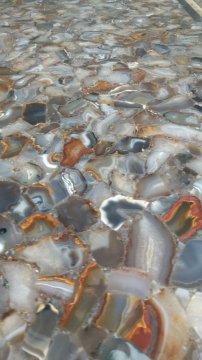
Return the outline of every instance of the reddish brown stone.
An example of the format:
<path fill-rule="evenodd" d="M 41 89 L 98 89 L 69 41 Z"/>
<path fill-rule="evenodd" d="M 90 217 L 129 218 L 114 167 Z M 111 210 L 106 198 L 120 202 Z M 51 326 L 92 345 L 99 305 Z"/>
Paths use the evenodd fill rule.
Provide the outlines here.
<path fill-rule="evenodd" d="M 92 149 L 85 147 L 83 143 L 78 139 L 74 139 L 64 145 L 63 154 L 63 158 L 61 162 L 61 165 L 64 166 L 73 166 L 80 160 L 83 155 L 90 154 L 94 152 Z"/>
<path fill-rule="evenodd" d="M 118 85 L 116 84 L 112 84 L 107 81 L 101 80 L 94 85 L 90 87 L 87 87 L 83 88 L 83 93 L 86 94 L 94 93 L 99 92 L 97 93 L 103 92 L 107 92 L 113 89 Z"/>

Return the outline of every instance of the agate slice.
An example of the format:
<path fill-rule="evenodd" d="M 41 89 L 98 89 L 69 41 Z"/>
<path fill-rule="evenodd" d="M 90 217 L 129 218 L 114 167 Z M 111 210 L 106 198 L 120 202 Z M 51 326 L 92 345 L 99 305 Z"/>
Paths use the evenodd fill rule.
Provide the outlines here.
<path fill-rule="evenodd" d="M 32 201 L 25 195 L 21 195 L 18 202 L 15 206 L 12 207 L 12 214 L 13 218 L 17 221 L 20 221 L 32 214 L 33 210 L 34 212 L 35 207 Z"/>
<path fill-rule="evenodd" d="M 59 220 L 65 225 L 63 226 L 68 226 L 72 225 L 76 231 L 83 231 L 89 226 L 93 224 L 97 221 L 97 214 L 96 212 L 88 201 L 80 197 L 76 196 L 71 196 L 71 197 L 59 205 L 58 205 L 56 209 L 57 209 Z"/>
<path fill-rule="evenodd" d="M 11 91 L 14 84 L 10 79 L 4 79 L 6 80 L 0 79 L 0 102 L 1 102 L 5 101 L 8 97 L 9 96 L 9 92 Z"/>
<path fill-rule="evenodd" d="M 22 350 L 27 353 L 39 359 L 45 359 L 48 352 L 49 346 L 54 329 L 58 319 L 58 310 L 51 304 L 43 305 L 39 307 L 39 308 L 36 314 L 35 320 L 29 328 L 22 345 Z"/>
<path fill-rule="evenodd" d="M 105 297 L 103 306 L 100 314 L 95 318 L 95 322 L 97 326 L 100 326 L 108 330 L 113 333 L 120 333 L 122 325 L 122 321 L 123 323 L 127 322 L 132 313 L 135 313 L 136 306 L 138 301 L 136 297 L 122 293 L 107 293 Z M 134 318 L 133 320 L 134 324 L 135 322 Z"/>
<path fill-rule="evenodd" d="M 12 312 L 9 314 L 0 322 L 1 332 L 0 338 L 1 342 L 1 347 L 3 342 L 4 346 L 8 343 L 14 344 L 20 340 L 18 339 L 22 340 L 24 336 L 24 334 L 26 330 L 26 322 L 16 313 L 18 312 Z"/>
<path fill-rule="evenodd" d="M 50 183 L 51 185 L 50 190 L 55 203 L 58 203 L 68 197 L 75 194 L 81 195 L 85 191 L 87 186 L 86 181 L 82 173 L 78 170 L 74 168 L 67 168 L 67 169 L 63 171 L 58 175 L 53 178 Z"/>
<path fill-rule="evenodd" d="M 37 238 L 51 234 L 52 234 L 57 231 L 56 229 L 60 230 L 59 229 L 60 225 L 61 225 L 57 218 L 53 217 L 52 215 L 40 213 L 36 213 L 27 218 L 23 221 L 21 222 L 20 227 L 24 232 L 26 235 L 26 237 L 33 238 L 31 239 Z"/>
<path fill-rule="evenodd" d="M 115 230 L 118 230 L 124 223 L 127 219 L 131 217 L 132 213 L 134 214 L 142 212 L 147 206 L 148 204 L 149 203 L 143 200 L 136 200 L 132 198 L 119 195 L 116 196 L 112 197 L 104 201 L 103 202 L 100 208 L 101 218 L 102 221 L 108 226 Z"/>
<path fill-rule="evenodd" d="M 7 210 L 13 205 L 15 205 L 18 201 L 20 197 L 20 188 L 18 184 L 14 182 L 3 180 L 1 180 L 0 183 L 0 196 L 1 200 L 0 205 L 0 212 L 3 212 Z"/>
<path fill-rule="evenodd" d="M 104 294 L 105 288 L 105 278 L 104 274 L 100 268 L 95 264 L 97 263 L 93 263 L 88 265 L 81 275 L 79 282 L 79 286 L 74 300 L 69 304 L 65 305 L 65 311 L 63 316 L 60 322 L 60 326 L 72 332 L 76 332 L 88 317 L 92 316 L 93 309 L 101 300 Z"/>
<path fill-rule="evenodd" d="M 151 280 L 155 280 L 161 284 L 167 284 L 172 268 L 172 261 L 175 254 L 175 241 L 167 227 L 155 216 L 144 210 L 132 223 L 126 258 L 126 265 L 130 267 L 134 267 L 142 270 L 148 273 Z"/>
<path fill-rule="evenodd" d="M 58 332 L 53 338 L 49 351 L 46 358 L 48 360 L 69 360 L 67 359 L 76 360 L 89 360 L 89 358 L 86 353 L 69 334 L 64 332 Z"/>
<path fill-rule="evenodd" d="M 106 277 L 107 281 L 107 289 L 110 293 L 114 293 L 119 292 L 125 294 L 130 294 L 143 299 L 149 297 L 151 289 L 151 283 L 149 279 L 148 274 L 139 270 L 131 268 L 122 267 L 121 269 L 112 270 L 108 273 Z"/>
<path fill-rule="evenodd" d="M 165 221 L 170 230 L 178 236 L 181 241 L 186 241 L 198 231 L 202 226 L 202 211 L 201 204 L 198 198 L 194 196 L 184 196 L 176 202 L 171 208 L 163 217 L 163 221 Z"/>
<path fill-rule="evenodd" d="M 1 0 L 0 5 L 0 258 L 0 360 L 197 360 L 202 359 L 202 150 L 202 83 L 201 26 L 185 14 L 177 1 L 115 0 L 90 1 L 74 0 L 12 0 Z"/>
<path fill-rule="evenodd" d="M 140 349 L 150 357 L 162 360 L 171 358 L 176 359 L 182 359 L 186 351 L 188 343 L 188 325 L 184 310 L 172 293 L 164 290 L 148 300 L 143 301 L 135 297 L 121 293 L 107 293 L 101 311 L 95 319 L 96 325 L 108 329 L 110 332 L 114 332 Z M 182 325 L 184 327 L 182 333 L 181 329 Z M 173 311 L 173 305 L 176 305 Z"/>
<path fill-rule="evenodd" d="M 41 275 L 46 276 L 63 275 L 69 271 L 67 270 L 77 270 L 81 268 L 85 263 L 87 259 L 86 256 L 86 249 L 79 244 L 69 244 L 56 236 L 41 238 L 40 241 L 34 242 L 26 246 L 22 246 L 16 249 L 15 256 L 16 258 L 24 260 L 30 263 L 35 264 L 39 267 Z"/>
<path fill-rule="evenodd" d="M 188 347 L 189 332 L 188 327 L 188 323 L 186 314 L 184 310 L 172 292 L 168 290 L 162 290 L 159 294 L 155 295 L 152 299 L 147 302 L 148 310 L 151 306 L 156 313 L 156 320 L 158 321 L 152 324 L 159 327 L 159 329 L 156 333 L 158 340 L 157 344 L 157 348 L 153 348 L 153 353 L 152 357 L 162 360 L 166 360 L 170 358 L 177 360 L 179 359 L 183 359 Z"/>
<path fill-rule="evenodd" d="M 88 148 L 78 139 L 74 139 L 64 145 L 63 156 L 61 163 L 62 166 L 67 166 L 71 167 L 75 165 L 80 159 L 82 156 L 93 153 L 93 150 L 92 150 Z"/>
<path fill-rule="evenodd" d="M 171 281 L 175 286 L 179 286 L 188 288 L 192 288 L 197 287 L 201 284 L 202 280 L 202 263 L 201 259 L 202 249 L 202 240 L 192 240 L 188 241 L 178 257 L 174 266 Z"/>
<path fill-rule="evenodd" d="M 0 155 L 2 159 L 6 159 L 11 158 L 15 156 L 19 155 L 26 143 L 30 140 L 26 137 L 20 134 L 17 134 L 12 136 L 6 138 L 5 139 L 0 141 L 0 147 L 2 148 L 1 155 Z"/>
<path fill-rule="evenodd" d="M 104 360 L 127 360 L 134 359 L 145 360 L 149 360 L 150 358 L 145 354 L 141 352 L 136 348 L 129 342 L 125 341 L 121 338 L 110 337 L 105 341 L 104 341 L 100 347 L 98 354 L 99 355 L 99 359 Z"/>
<path fill-rule="evenodd" d="M 34 185 L 30 186 L 28 190 L 27 189 L 27 194 L 33 203 L 34 204 L 35 204 L 38 209 L 39 212 L 45 212 L 51 209 L 52 208 L 54 203 L 53 202 L 51 195 L 51 188 L 45 183 L 35 183 Z"/>
<path fill-rule="evenodd" d="M 116 87 L 116 84 L 112 84 L 104 80 L 100 80 L 92 86 L 91 87 L 83 88 L 82 90 L 84 94 L 97 93 L 102 92 L 106 92 L 111 90 Z"/>
<path fill-rule="evenodd" d="M 13 170 L 13 176 L 14 180 L 15 180 L 22 185 L 30 185 L 41 180 L 43 177 L 44 173 L 41 167 L 37 165 L 30 162 L 28 162 L 22 167 L 19 165 L 15 166 Z"/>
<path fill-rule="evenodd" d="M 113 268 L 118 266 L 122 261 L 123 259 L 124 245 L 118 234 L 114 231 L 110 229 L 108 230 L 99 230 L 94 231 L 88 231 L 80 233 L 80 237 L 89 245 L 92 255 L 96 261 L 100 266 Z M 113 256 L 110 254 L 113 253 Z"/>
<path fill-rule="evenodd" d="M 36 287 L 38 291 L 51 297 L 56 297 L 65 301 L 69 301 L 72 299 L 75 289 L 75 281 L 74 281 L 70 279 L 65 276 L 43 276 L 45 277 L 41 277 L 36 280 Z"/>
<path fill-rule="evenodd" d="M 138 138 L 126 137 L 118 142 L 118 143 L 108 149 L 107 153 L 111 154 L 115 152 L 117 152 L 121 154 L 126 154 L 130 152 L 135 153 L 140 152 L 149 147 L 149 141 L 145 139 Z"/>
<path fill-rule="evenodd" d="M 33 283 L 36 278 L 36 274 L 34 270 L 31 266 L 23 262 L 19 261 L 0 261 L 0 272 L 3 277 L 3 282 L 4 290 L 2 289 L 1 293 L 4 292 L 3 297 L 7 297 L 9 308 L 15 310 L 19 312 L 26 312 L 31 313 L 35 310 L 37 305 L 36 298 L 36 289 Z"/>
<path fill-rule="evenodd" d="M 20 228 L 17 227 L 15 223 L 11 218 L 2 216 L 0 214 L 0 253 L 3 253 L 8 250 L 14 247 L 18 244 L 20 244 L 23 238 L 22 231 L 21 233 Z"/>
<path fill-rule="evenodd" d="M 29 103 L 31 104 L 27 104 L 23 113 L 23 117 L 25 121 L 32 125 L 35 125 L 39 123 L 44 123 L 46 119 L 46 104 L 42 103 Z"/>
<path fill-rule="evenodd" d="M 194 330 L 195 333 L 198 338 L 201 339 L 202 337 L 201 315 L 202 303 L 202 296 L 200 291 L 197 291 L 191 298 L 188 304 L 187 309 L 188 320 L 189 320 L 192 330 Z"/>
<path fill-rule="evenodd" d="M 93 357 L 97 356 L 98 351 L 100 347 L 100 346 L 103 342 L 109 335 L 108 331 L 102 328 L 95 325 L 96 324 L 91 324 L 79 329 L 77 333 L 79 340 L 86 352 L 89 356 Z"/>

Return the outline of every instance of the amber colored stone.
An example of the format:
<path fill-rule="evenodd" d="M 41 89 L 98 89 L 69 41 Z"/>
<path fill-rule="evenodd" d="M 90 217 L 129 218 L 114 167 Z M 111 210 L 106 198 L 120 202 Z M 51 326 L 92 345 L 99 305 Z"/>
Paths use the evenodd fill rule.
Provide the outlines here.
<path fill-rule="evenodd" d="M 139 69 L 137 70 L 133 70 L 132 73 L 133 80 L 135 83 L 139 83 L 140 82 L 144 79 L 146 74 L 145 71 Z"/>
<path fill-rule="evenodd" d="M 153 126 L 147 125 L 149 126 L 143 126 L 142 128 L 141 124 L 139 127 L 137 124 L 137 135 L 138 137 L 142 137 L 142 138 L 155 136 L 157 135 L 161 135 L 162 133 L 160 126 Z"/>
<path fill-rule="evenodd" d="M 90 87 L 86 87 L 82 90 L 84 94 L 96 93 L 96 92 L 100 93 L 101 92 L 106 92 L 111 90 L 118 86 L 116 85 L 118 84 L 114 84 L 107 82 L 109 81 L 101 80 L 94 85 Z"/>
<path fill-rule="evenodd" d="M 8 91 L 12 89 L 14 85 L 14 81 L 10 79 L 6 76 L 4 78 L 0 78 L 0 91 L 3 92 Z"/>
<path fill-rule="evenodd" d="M 134 41 L 140 41 L 144 38 L 146 34 L 143 32 L 135 32 L 130 34 L 130 38 Z"/>
<path fill-rule="evenodd" d="M 1 104 L 4 100 L 8 99 L 10 91 L 12 90 L 14 85 L 14 81 L 10 80 L 7 76 L 3 76 L 1 77 L 0 75 L 0 100 Z"/>
<path fill-rule="evenodd" d="M 162 218 L 166 223 L 172 232 L 173 232 L 178 236 L 181 241 L 185 241 L 195 234 L 198 230 L 202 228 L 202 207 L 199 199 L 195 196 L 187 195 L 180 198 Z"/>
<path fill-rule="evenodd" d="M 80 160 L 82 156 L 88 154 L 92 154 L 94 151 L 92 149 L 85 147 L 81 140 L 77 139 L 74 139 L 64 145 L 63 154 L 63 158 L 61 162 L 61 165 L 64 166 L 73 166 Z"/>
<path fill-rule="evenodd" d="M 101 141 L 97 143 L 94 148 L 96 156 L 104 155 L 106 151 L 112 144 L 112 143 L 105 141 Z"/>

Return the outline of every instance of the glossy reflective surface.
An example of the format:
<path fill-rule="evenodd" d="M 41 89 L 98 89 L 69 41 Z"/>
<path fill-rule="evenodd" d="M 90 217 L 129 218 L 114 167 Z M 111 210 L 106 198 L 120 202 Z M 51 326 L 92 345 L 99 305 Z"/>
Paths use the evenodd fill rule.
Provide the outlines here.
<path fill-rule="evenodd" d="M 189 18 L 177 0 L 148 1 L 114 0 L 1 0 L 0 6 L 0 360 L 199 360 L 202 356 L 202 274 L 202 126 L 202 26 Z"/>

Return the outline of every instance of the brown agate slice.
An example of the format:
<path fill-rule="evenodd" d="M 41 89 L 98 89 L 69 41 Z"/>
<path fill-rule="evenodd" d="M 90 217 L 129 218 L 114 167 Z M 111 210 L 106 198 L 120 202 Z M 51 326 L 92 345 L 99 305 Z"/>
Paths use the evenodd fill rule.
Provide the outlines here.
<path fill-rule="evenodd" d="M 64 145 L 63 154 L 63 158 L 61 162 L 61 165 L 64 166 L 74 166 L 80 160 L 82 156 L 93 153 L 93 150 L 84 146 L 84 144 L 78 139 L 74 139 Z"/>
<path fill-rule="evenodd" d="M 117 86 L 117 84 L 113 84 L 108 82 L 109 81 L 101 80 L 94 85 L 90 87 L 83 88 L 83 90 L 82 90 L 84 94 L 97 93 L 103 92 L 107 92 L 113 89 Z"/>
<path fill-rule="evenodd" d="M 7 76 L 5 76 L 4 79 L 1 79 L 0 77 L 0 102 L 2 102 L 6 100 L 9 94 L 10 90 L 12 90 L 12 89 L 14 85 L 14 81 L 13 81 Z"/>

